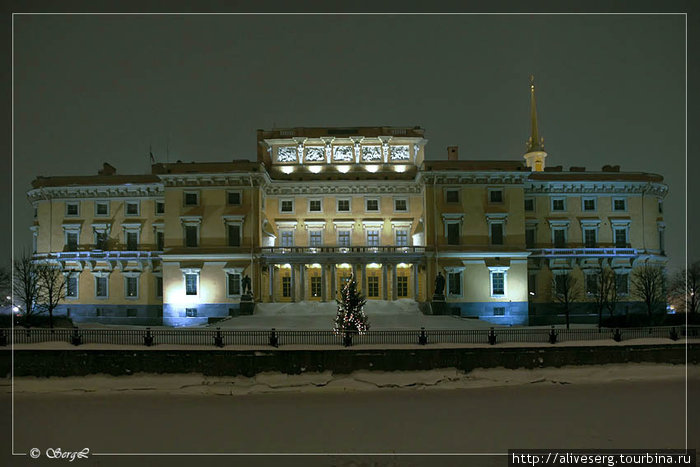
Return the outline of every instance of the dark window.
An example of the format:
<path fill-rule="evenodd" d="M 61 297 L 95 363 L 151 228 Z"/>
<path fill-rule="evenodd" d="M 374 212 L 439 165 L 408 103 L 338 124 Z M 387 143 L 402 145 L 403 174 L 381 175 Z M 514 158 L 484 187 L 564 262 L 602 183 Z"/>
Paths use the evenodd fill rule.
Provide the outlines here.
<path fill-rule="evenodd" d="M 659 200 L 658 203 L 658 211 L 659 213 L 663 213 L 663 201 Z"/>
<path fill-rule="evenodd" d="M 227 275 L 228 289 L 228 295 L 241 295 L 241 275 L 237 273 L 231 273 Z"/>
<path fill-rule="evenodd" d="M 491 274 L 492 278 L 492 295 L 505 295 L 505 274 L 501 272 L 494 272 Z"/>
<path fill-rule="evenodd" d="M 366 211 L 378 211 L 379 209 L 379 200 L 377 199 L 369 199 L 367 200 L 366 201 Z"/>
<path fill-rule="evenodd" d="M 586 274 L 586 292 L 589 294 L 596 294 L 598 291 L 599 274 Z"/>
<path fill-rule="evenodd" d="M 458 203 L 459 201 L 459 190 L 457 189 L 450 189 L 446 190 L 446 202 L 449 203 Z"/>
<path fill-rule="evenodd" d="M 228 224 L 228 246 L 235 247 L 239 247 L 241 244 L 241 226 L 238 224 Z"/>
<path fill-rule="evenodd" d="M 76 232 L 67 232 L 66 235 L 66 247 L 67 251 L 77 251 L 78 247 L 78 233 Z"/>
<path fill-rule="evenodd" d="M 185 283 L 186 295 L 197 295 L 197 283 L 198 277 L 197 279 L 197 274 L 191 273 L 187 273 L 189 274 L 185 274 Z"/>
<path fill-rule="evenodd" d="M 321 212 L 321 206 L 322 208 L 321 200 L 310 200 L 309 203 L 309 211 L 312 212 Z"/>
<path fill-rule="evenodd" d="M 530 198 L 526 198 L 524 201 L 524 207 L 525 211 L 534 211 L 535 203 L 534 204 L 534 199 Z"/>
<path fill-rule="evenodd" d="M 197 309 L 195 308 L 186 308 L 185 311 L 185 316 L 188 317 L 197 317 Z"/>
<path fill-rule="evenodd" d="M 337 211 L 342 212 L 349 212 L 350 210 L 350 200 L 344 199 L 338 200 Z"/>
<path fill-rule="evenodd" d="M 460 238 L 460 228 L 459 223 L 455 222 L 447 224 L 448 244 L 451 245 L 458 245 Z"/>
<path fill-rule="evenodd" d="M 537 280 L 537 275 L 535 274 L 529 274 L 528 277 L 528 292 L 531 296 L 536 294 Z"/>
<path fill-rule="evenodd" d="M 78 297 L 78 276 L 69 276 L 66 281 L 66 294 L 65 292 L 66 297 L 74 298 Z"/>
<path fill-rule="evenodd" d="M 310 279 L 311 291 L 311 295 L 314 297 L 320 297 L 322 292 L 321 291 L 322 284 L 320 276 L 311 276 Z"/>
<path fill-rule="evenodd" d="M 618 294 L 628 294 L 628 278 L 629 278 L 628 274 L 616 274 L 615 279 L 616 277 L 616 290 Z"/>
<path fill-rule="evenodd" d="M 38 217 L 38 209 L 35 205 L 33 208 L 33 217 L 36 218 Z"/>
<path fill-rule="evenodd" d="M 406 276 L 397 276 L 397 297 L 407 297 L 408 295 L 408 277 Z"/>
<path fill-rule="evenodd" d="M 291 277 L 282 277 L 282 296 L 285 297 L 291 297 Z"/>
<path fill-rule="evenodd" d="M 156 204 L 156 214 L 159 215 L 164 214 L 165 212 L 165 203 L 161 201 L 157 201 Z"/>
<path fill-rule="evenodd" d="M 281 212 L 293 212 L 293 200 L 282 200 L 281 203 Z"/>
<path fill-rule="evenodd" d="M 448 290 L 448 294 L 451 295 L 459 296 L 463 293 L 461 292 L 462 278 L 462 272 L 449 272 L 447 276 Z"/>
<path fill-rule="evenodd" d="M 156 250 L 161 251 L 163 251 L 164 247 L 164 232 L 160 231 L 156 231 Z"/>
<path fill-rule="evenodd" d="M 492 223 L 491 226 L 491 240 L 493 245 L 503 245 L 503 224 L 497 223 Z"/>
<path fill-rule="evenodd" d="M 239 192 L 232 191 L 227 193 L 227 201 L 229 205 L 240 205 L 241 203 L 241 193 Z"/>
<path fill-rule="evenodd" d="M 490 196 L 490 202 L 493 203 L 502 203 L 503 201 L 503 191 L 501 190 L 492 190 L 489 192 Z"/>
<path fill-rule="evenodd" d="M 555 293 L 562 295 L 566 293 L 569 286 L 568 276 L 564 274 L 555 274 Z"/>
<path fill-rule="evenodd" d="M 106 202 L 97 202 L 96 205 L 96 215 L 99 216 L 104 216 L 108 215 L 109 211 L 109 204 Z"/>
<path fill-rule="evenodd" d="M 138 215 L 139 213 L 139 206 L 138 202 L 127 202 L 126 205 L 126 214 L 129 215 Z"/>
<path fill-rule="evenodd" d="M 552 202 L 552 210 L 555 211 L 564 211 L 565 209 L 565 203 L 564 199 L 553 199 Z"/>
<path fill-rule="evenodd" d="M 155 293 L 156 297 L 162 297 L 163 295 L 163 278 L 159 276 L 155 277 L 156 283 L 156 288 Z"/>
<path fill-rule="evenodd" d="M 584 234 L 584 243 L 586 248 L 595 248 L 597 247 L 596 238 L 596 233 L 595 229 L 592 229 L 588 228 L 590 229 L 585 229 L 583 230 Z"/>
<path fill-rule="evenodd" d="M 194 192 L 185 192 L 184 195 L 184 202 L 185 206 L 195 206 L 199 204 L 199 198 L 198 193 Z"/>
<path fill-rule="evenodd" d="M 137 232 L 126 232 L 126 246 L 127 250 L 132 251 L 134 251 L 138 249 L 138 236 Z"/>
<path fill-rule="evenodd" d="M 493 310 L 493 315 L 496 316 L 504 316 L 505 314 L 505 307 L 494 307 Z"/>
<path fill-rule="evenodd" d="M 616 229 L 615 230 L 615 247 L 618 248 L 626 248 L 627 246 L 627 233 L 626 229 L 622 228 L 618 228 Z"/>
<path fill-rule="evenodd" d="M 375 276 L 370 276 L 367 278 L 368 292 L 368 296 L 371 297 L 379 297 L 379 277 Z"/>
<path fill-rule="evenodd" d="M 132 308 L 128 308 L 126 311 L 127 318 L 128 317 L 136 317 L 137 315 L 137 310 Z"/>
<path fill-rule="evenodd" d="M 197 240 L 197 234 L 198 226 L 191 226 L 187 225 L 189 226 L 185 226 L 185 247 L 198 247 Z"/>
<path fill-rule="evenodd" d="M 107 295 L 107 278 L 105 277 L 97 277 L 95 278 L 96 282 L 96 291 L 95 293 L 96 297 L 106 297 Z"/>
<path fill-rule="evenodd" d="M 589 198 L 591 199 L 584 199 L 583 202 L 583 207 L 584 211 L 595 211 L 596 209 L 596 204 L 595 199 Z"/>
<path fill-rule="evenodd" d="M 66 215 L 69 216 L 78 216 L 79 214 L 79 204 L 77 203 L 66 203 Z"/>
<path fill-rule="evenodd" d="M 626 209 L 626 199 L 622 198 L 618 199 L 614 199 L 613 202 L 613 210 L 616 211 L 625 211 Z"/>
<path fill-rule="evenodd" d="M 663 230 L 659 230 L 659 248 L 662 253 L 666 252 L 665 251 L 665 231 Z"/>
<path fill-rule="evenodd" d="M 534 248 L 535 244 L 535 229 L 531 228 L 525 230 L 525 236 L 526 248 Z"/>
<path fill-rule="evenodd" d="M 565 248 L 566 246 L 566 233 L 564 229 L 555 229 L 554 232 L 554 247 L 557 248 Z"/>
<path fill-rule="evenodd" d="M 138 278 L 134 277 L 127 277 L 126 280 L 126 296 L 129 297 L 134 298 L 138 296 Z"/>
<path fill-rule="evenodd" d="M 405 199 L 397 199 L 394 201 L 395 207 L 394 205 L 394 210 L 398 212 L 403 212 L 407 211 L 407 200 Z"/>

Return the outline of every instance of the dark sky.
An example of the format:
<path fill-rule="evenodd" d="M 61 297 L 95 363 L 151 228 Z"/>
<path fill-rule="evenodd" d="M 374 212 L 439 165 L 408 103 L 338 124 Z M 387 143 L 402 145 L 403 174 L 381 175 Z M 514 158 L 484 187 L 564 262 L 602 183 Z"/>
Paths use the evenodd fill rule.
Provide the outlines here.
<path fill-rule="evenodd" d="M 14 21 L 14 137 L 15 253 L 30 246 L 31 209 L 24 195 L 35 175 L 94 174 L 107 160 L 122 173 L 145 173 L 148 169 L 148 149 L 151 142 L 158 161 L 166 161 L 166 142 L 169 138 L 170 160 L 224 161 L 236 158 L 255 159 L 256 128 L 311 126 L 419 125 L 426 129 L 429 159 L 445 158 L 447 145 L 460 145 L 460 159 L 521 159 L 529 130 L 528 74 L 536 74 L 540 123 L 550 165 L 581 166 L 597 170 L 604 164 L 620 164 L 623 170 L 661 173 L 671 188 L 665 204 L 668 250 L 673 268 L 682 266 L 685 254 L 685 17 L 681 15 L 596 15 L 286 16 L 135 16 L 17 15 Z"/>

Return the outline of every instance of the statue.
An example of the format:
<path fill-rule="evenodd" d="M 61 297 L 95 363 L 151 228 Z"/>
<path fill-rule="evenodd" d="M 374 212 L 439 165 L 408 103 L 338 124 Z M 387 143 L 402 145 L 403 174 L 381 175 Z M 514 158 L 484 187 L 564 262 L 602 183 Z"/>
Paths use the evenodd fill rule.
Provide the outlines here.
<path fill-rule="evenodd" d="M 242 290 L 244 295 L 250 295 L 251 293 L 251 280 L 250 278 L 247 274 L 243 277 L 242 282 Z"/>
<path fill-rule="evenodd" d="M 438 274 L 435 280 L 435 290 L 434 295 L 438 296 L 442 296 L 444 292 L 445 284 L 445 279 L 441 272 L 438 272 Z"/>

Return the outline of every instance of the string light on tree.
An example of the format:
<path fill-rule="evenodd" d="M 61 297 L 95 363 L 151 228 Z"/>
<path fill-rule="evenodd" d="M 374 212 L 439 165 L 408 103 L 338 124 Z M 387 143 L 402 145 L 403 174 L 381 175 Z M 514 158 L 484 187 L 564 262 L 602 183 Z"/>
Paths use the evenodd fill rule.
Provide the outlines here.
<path fill-rule="evenodd" d="M 338 311 L 335 319 L 333 331 L 337 334 L 349 332 L 356 332 L 361 334 L 369 329 L 369 321 L 363 310 L 366 300 L 357 290 L 357 285 L 353 274 L 343 288 L 341 292 L 341 300 L 336 300 L 338 307 Z"/>

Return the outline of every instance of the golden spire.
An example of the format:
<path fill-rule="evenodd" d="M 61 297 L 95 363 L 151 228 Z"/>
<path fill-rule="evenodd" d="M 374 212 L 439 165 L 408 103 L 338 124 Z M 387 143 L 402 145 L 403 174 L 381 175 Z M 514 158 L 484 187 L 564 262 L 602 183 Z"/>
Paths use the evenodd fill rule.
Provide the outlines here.
<path fill-rule="evenodd" d="M 530 75 L 531 112 L 531 135 L 527 143 L 527 152 L 544 151 L 544 138 L 539 137 L 537 118 L 536 100 L 535 95 L 534 75 Z"/>

